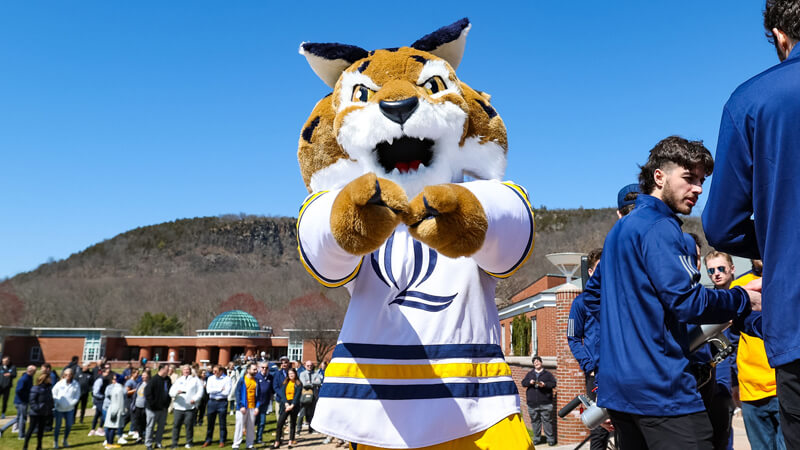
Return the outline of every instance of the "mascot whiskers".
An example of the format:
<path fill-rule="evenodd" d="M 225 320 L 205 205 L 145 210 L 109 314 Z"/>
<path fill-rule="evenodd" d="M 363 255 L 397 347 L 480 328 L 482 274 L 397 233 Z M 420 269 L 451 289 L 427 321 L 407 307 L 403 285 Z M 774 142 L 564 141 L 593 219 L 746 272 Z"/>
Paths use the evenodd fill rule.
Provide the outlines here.
<path fill-rule="evenodd" d="M 517 185 L 501 181 L 506 165 L 507 140 L 504 124 L 490 103 L 490 97 L 461 82 L 454 73 L 462 57 L 470 24 L 466 18 L 422 38 L 410 46 L 367 51 L 351 45 L 303 43 L 300 50 L 314 71 L 334 91 L 317 103 L 302 130 L 298 154 L 302 176 L 311 195 L 304 202 L 297 221 L 300 257 L 309 273 L 326 287 L 346 286 L 352 297 L 319 397 L 311 428 L 351 442 L 354 448 L 521 449 L 533 448 L 519 413 L 519 394 L 501 350 L 501 334 L 494 296 L 497 281 L 514 273 L 531 255 L 535 223 L 526 191 Z"/>

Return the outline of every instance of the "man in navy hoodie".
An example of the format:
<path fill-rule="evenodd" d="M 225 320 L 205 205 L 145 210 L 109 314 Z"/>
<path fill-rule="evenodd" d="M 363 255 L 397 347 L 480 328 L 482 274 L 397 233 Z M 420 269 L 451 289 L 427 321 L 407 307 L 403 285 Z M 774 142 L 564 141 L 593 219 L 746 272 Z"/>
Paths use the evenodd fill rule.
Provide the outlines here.
<path fill-rule="evenodd" d="M 745 82 L 734 91 L 723 110 L 716 155 L 720 168 L 714 177 L 708 202 L 703 214 L 704 231 L 710 244 L 718 250 L 746 258 L 763 260 L 763 293 L 764 297 L 763 334 L 769 364 L 776 369 L 777 393 L 780 406 L 781 424 L 787 448 L 800 448 L 800 330 L 796 320 L 800 315 L 800 285 L 797 281 L 796 261 L 800 246 L 800 234 L 797 230 L 800 213 L 800 157 L 800 46 L 796 45 L 800 37 L 800 0 L 767 0 L 764 15 L 764 26 L 781 62 Z"/>
<path fill-rule="evenodd" d="M 616 223 L 606 238 L 600 263 L 587 285 L 585 298 L 587 310 L 600 316 L 600 364 L 603 369 L 598 372 L 598 404 L 608 409 L 619 436 L 622 449 L 672 449 L 679 448 L 712 449 L 712 429 L 689 365 L 688 323 L 720 323 L 751 312 L 751 300 L 755 309 L 760 308 L 760 294 L 740 288 L 729 290 L 708 290 L 699 283 L 700 276 L 694 265 L 696 249 L 686 243 L 677 214 L 689 214 L 698 200 L 705 178 L 712 173 L 714 164 L 710 152 L 700 143 L 673 136 L 660 141 L 653 149 L 639 176 L 641 191 L 633 211 Z"/>

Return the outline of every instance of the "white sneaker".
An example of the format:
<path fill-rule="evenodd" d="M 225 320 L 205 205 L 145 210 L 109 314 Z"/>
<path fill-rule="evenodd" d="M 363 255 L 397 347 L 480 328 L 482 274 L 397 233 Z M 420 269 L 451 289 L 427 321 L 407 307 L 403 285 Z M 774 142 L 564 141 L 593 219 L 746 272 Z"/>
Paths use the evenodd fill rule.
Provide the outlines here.
<path fill-rule="evenodd" d="M 123 445 L 128 444 L 128 442 L 124 437 L 120 437 L 117 442 L 118 444 Z"/>
<path fill-rule="evenodd" d="M 328 443 L 332 442 L 332 438 L 331 437 L 327 437 L 323 440 L 322 444 L 330 444 Z"/>
<path fill-rule="evenodd" d="M 192 448 L 192 445 L 188 443 L 183 446 L 188 449 L 188 448 Z"/>

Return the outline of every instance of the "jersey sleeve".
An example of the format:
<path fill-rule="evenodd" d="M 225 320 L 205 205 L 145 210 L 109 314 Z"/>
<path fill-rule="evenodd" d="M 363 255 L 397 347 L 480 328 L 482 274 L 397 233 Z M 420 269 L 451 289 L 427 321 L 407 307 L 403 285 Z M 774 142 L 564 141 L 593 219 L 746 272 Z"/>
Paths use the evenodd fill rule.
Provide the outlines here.
<path fill-rule="evenodd" d="M 491 180 L 482 180 L 461 184 L 474 194 L 480 202 L 487 217 L 488 227 L 483 246 L 472 257 L 485 272 L 497 278 L 506 278 L 510 276 L 524 264 L 531 255 L 534 244 L 534 216 L 527 193 L 523 188 L 510 182 L 502 182 Z"/>
<path fill-rule="evenodd" d="M 663 220 L 658 222 L 643 236 L 642 247 L 644 266 L 648 268 L 648 276 L 656 293 L 664 308 L 672 312 L 679 321 L 690 323 L 719 323 L 736 318 L 749 311 L 749 297 L 743 289 L 737 288 L 726 290 L 705 288 L 699 283 L 700 275 L 693 263 L 692 255 L 683 254 L 682 246 L 683 234 L 675 231 L 673 225 Z"/>
<path fill-rule="evenodd" d="M 297 230 L 298 249 L 301 261 L 306 269 L 318 282 L 327 287 L 337 287 L 345 285 L 353 279 L 359 272 L 363 258 L 348 253 L 339 246 L 332 233 L 330 225 L 330 216 L 333 202 L 339 191 L 325 191 L 310 195 L 303 204 L 298 215 Z"/>
<path fill-rule="evenodd" d="M 707 202 L 702 215 L 703 229 L 709 244 L 718 250 L 746 258 L 755 259 L 761 258 L 757 243 L 753 216 L 753 156 L 747 141 L 726 107 L 723 111 L 717 148 L 715 168 Z"/>

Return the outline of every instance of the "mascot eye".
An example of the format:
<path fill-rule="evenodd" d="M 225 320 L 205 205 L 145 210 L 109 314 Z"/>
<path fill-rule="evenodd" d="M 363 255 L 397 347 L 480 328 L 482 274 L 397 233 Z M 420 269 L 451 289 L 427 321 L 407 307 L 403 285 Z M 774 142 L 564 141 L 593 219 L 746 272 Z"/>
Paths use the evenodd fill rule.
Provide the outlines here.
<path fill-rule="evenodd" d="M 362 85 L 356 85 L 354 88 L 351 100 L 355 102 L 367 102 L 371 98 L 374 93 L 374 91 Z"/>
<path fill-rule="evenodd" d="M 444 82 L 441 77 L 437 76 L 433 76 L 426 81 L 423 86 L 430 96 L 446 89 L 446 86 Z"/>

